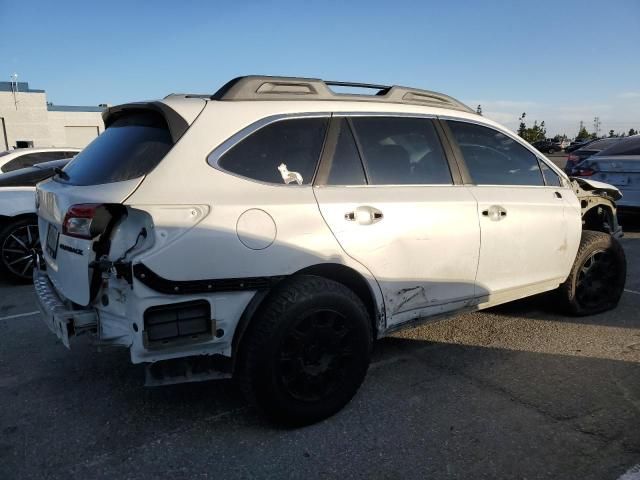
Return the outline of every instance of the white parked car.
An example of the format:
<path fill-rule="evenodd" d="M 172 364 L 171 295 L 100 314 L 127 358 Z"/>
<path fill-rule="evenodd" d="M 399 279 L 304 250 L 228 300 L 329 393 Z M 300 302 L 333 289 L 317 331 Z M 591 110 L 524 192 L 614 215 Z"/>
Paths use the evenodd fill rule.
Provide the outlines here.
<path fill-rule="evenodd" d="M 33 250 L 40 251 L 40 241 L 38 231 L 38 222 L 35 210 L 35 184 L 54 175 L 56 169 L 64 167 L 69 160 L 64 159 L 41 163 L 0 175 L 0 277 L 16 282 L 24 283 L 32 281 L 32 272 L 34 263 Z"/>
<path fill-rule="evenodd" d="M 420 321 L 488 307 L 557 288 L 558 305 L 578 316 L 602 311 L 616 306 L 625 282 L 625 254 L 611 233 L 620 234 L 615 218 L 616 189 L 605 184 L 573 183 L 563 172 L 516 135 L 445 95 L 418 89 L 275 77 L 240 77 L 211 95 L 171 95 L 160 101 L 135 103 L 110 108 L 104 115 L 106 130 L 56 176 L 37 186 L 37 205 L 43 254 L 33 279 L 45 321 L 67 347 L 74 337 L 88 333 L 101 345 L 118 345 L 130 349 L 132 363 L 147 363 L 147 381 L 150 385 L 236 376 L 247 396 L 274 419 L 292 424 L 311 423 L 335 413 L 351 399 L 366 375 L 373 340 Z M 376 95 L 336 94 L 330 86 L 371 87 Z M 603 212 L 589 217 L 591 231 L 583 231 L 581 212 L 595 208 Z"/>
<path fill-rule="evenodd" d="M 55 160 L 71 158 L 82 150 L 78 148 L 66 147 L 51 147 L 47 148 L 22 148 L 0 152 L 0 173 L 6 173 L 32 166 L 36 164 Z"/>

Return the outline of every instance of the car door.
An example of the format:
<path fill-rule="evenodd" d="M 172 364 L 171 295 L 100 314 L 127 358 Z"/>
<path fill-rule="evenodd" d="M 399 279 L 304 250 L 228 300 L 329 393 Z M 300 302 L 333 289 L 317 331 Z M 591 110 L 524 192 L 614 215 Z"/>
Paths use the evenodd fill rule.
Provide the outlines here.
<path fill-rule="evenodd" d="M 549 173 L 549 180 L 555 175 L 555 182 L 545 179 L 540 164 L 550 171 L 546 164 L 517 140 L 494 128 L 469 122 L 449 120 L 444 127 L 452 138 L 457 152 L 461 155 L 473 185 L 469 187 L 478 204 L 481 233 L 480 257 L 476 281 L 479 287 L 490 293 L 482 302 L 500 302 L 524 296 L 524 290 L 533 293 L 550 289 L 565 280 L 575 253 L 576 230 L 580 230 L 580 216 L 568 210 L 566 200 L 573 197 L 571 190 L 560 181 L 558 175 Z"/>
<path fill-rule="evenodd" d="M 454 310 L 473 302 L 476 294 L 474 283 L 476 273 L 480 240 L 476 201 L 465 186 L 453 181 L 459 177 L 444 149 L 433 120 L 425 118 L 382 116 L 337 116 L 332 120 L 314 190 L 322 216 L 346 253 L 366 267 L 377 280 L 383 293 L 388 327 L 406 322 L 414 318 Z"/>

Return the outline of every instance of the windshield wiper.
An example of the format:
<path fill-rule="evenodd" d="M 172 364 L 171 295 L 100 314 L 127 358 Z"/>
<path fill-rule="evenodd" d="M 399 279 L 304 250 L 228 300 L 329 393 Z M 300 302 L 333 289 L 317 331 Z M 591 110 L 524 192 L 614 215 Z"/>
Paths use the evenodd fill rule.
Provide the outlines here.
<path fill-rule="evenodd" d="M 63 179 L 65 180 L 69 180 L 70 177 L 69 176 L 63 169 L 59 167 L 55 167 L 54 170 L 55 173 Z"/>

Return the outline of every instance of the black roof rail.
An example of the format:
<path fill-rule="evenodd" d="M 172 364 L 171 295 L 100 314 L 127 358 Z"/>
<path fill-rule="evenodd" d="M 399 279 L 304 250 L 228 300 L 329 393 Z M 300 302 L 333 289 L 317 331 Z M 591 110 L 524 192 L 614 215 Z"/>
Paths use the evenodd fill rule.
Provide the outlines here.
<path fill-rule="evenodd" d="M 337 81 L 328 81 L 312 78 L 261 76 L 252 75 L 234 78 L 221 87 L 217 92 L 210 96 L 210 100 L 231 101 L 270 100 L 341 100 L 383 102 L 409 104 L 453 109 L 473 113 L 477 113 L 465 104 L 450 96 L 436 92 L 408 87 Z M 358 88 L 377 90 L 373 95 L 359 94 L 337 93 L 331 90 L 330 86 Z"/>

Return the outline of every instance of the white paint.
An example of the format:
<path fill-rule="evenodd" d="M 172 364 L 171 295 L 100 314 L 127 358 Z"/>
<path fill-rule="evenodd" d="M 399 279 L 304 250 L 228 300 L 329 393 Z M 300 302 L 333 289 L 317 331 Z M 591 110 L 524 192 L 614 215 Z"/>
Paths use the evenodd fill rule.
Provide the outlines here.
<path fill-rule="evenodd" d="M 248 248 L 254 250 L 259 250 L 267 248 L 275 241 L 277 233 L 276 225 L 272 217 L 266 211 L 259 209 L 249 209 L 243 213 L 239 218 L 236 227 L 239 240 Z"/>
<path fill-rule="evenodd" d="M 638 295 L 640 295 L 640 292 L 628 289 L 624 289 L 624 291 L 630 293 Z"/>
<path fill-rule="evenodd" d="M 628 471 L 618 478 L 618 480 L 640 480 L 640 464 L 638 464 L 629 469 Z"/>
<path fill-rule="evenodd" d="M 34 312 L 30 312 L 18 314 L 2 317 L 0 317 L 0 321 L 6 320 L 10 320 L 20 318 L 32 316 L 41 313 L 38 311 L 32 311 Z"/>

